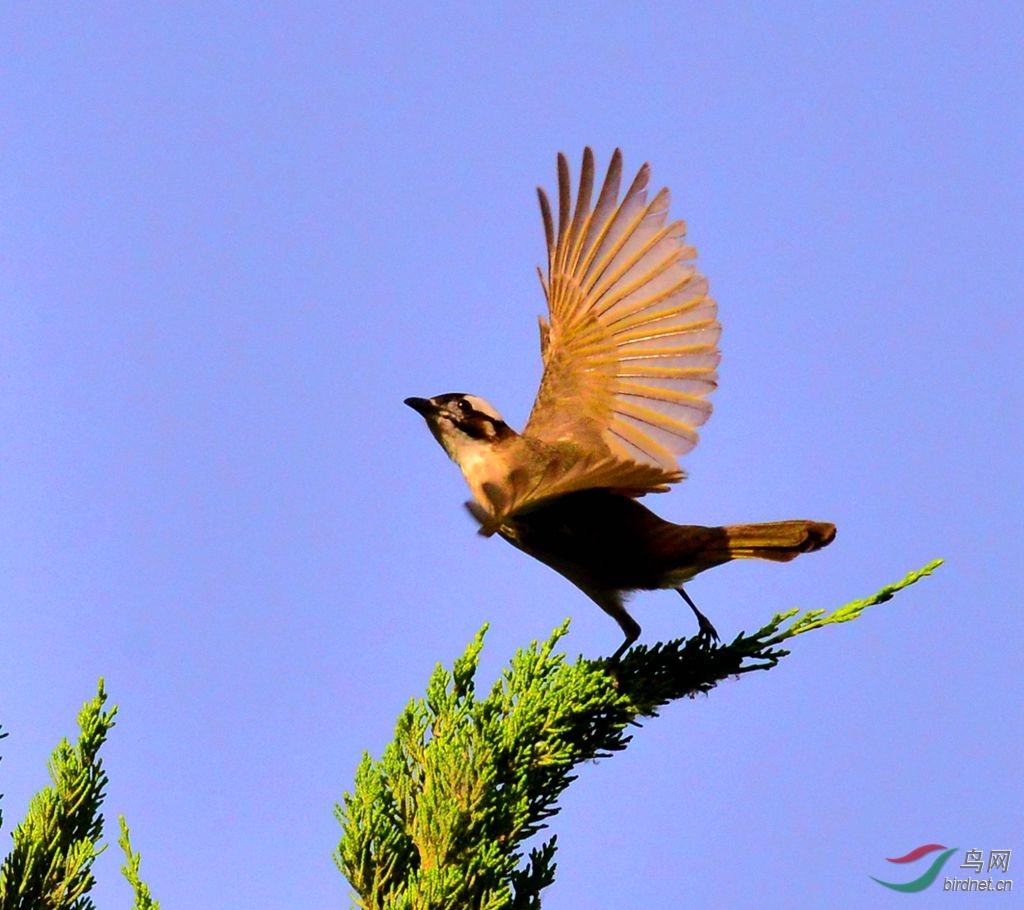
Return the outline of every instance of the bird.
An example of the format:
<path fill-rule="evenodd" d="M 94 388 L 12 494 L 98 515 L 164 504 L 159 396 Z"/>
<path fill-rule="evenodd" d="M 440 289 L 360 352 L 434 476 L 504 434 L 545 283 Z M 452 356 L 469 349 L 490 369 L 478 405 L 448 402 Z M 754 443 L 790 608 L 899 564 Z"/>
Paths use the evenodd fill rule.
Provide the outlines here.
<path fill-rule="evenodd" d="M 662 518 L 637 500 L 645 495 L 664 492 L 686 477 L 677 460 L 698 444 L 698 430 L 712 413 L 709 396 L 716 387 L 721 327 L 706 278 L 697 270 L 695 249 L 687 244 L 685 222 L 669 219 L 670 190 L 663 188 L 648 199 L 650 168 L 645 162 L 622 196 L 623 156 L 616 148 L 596 196 L 594 151 L 586 147 L 574 200 L 568 159 L 561 152 L 557 158 L 558 218 L 544 189 L 537 189 L 547 248 L 547 269 L 538 271 L 549 314 L 539 319 L 543 373 L 535 402 L 522 433 L 513 430 L 494 407 L 478 395 L 457 392 L 403 401 L 422 416 L 438 443 L 461 470 L 473 497 L 466 505 L 484 536 L 497 535 L 567 578 L 616 621 L 625 638 L 609 660 L 614 664 L 639 637 L 642 628 L 626 609 L 627 599 L 638 590 L 675 589 L 693 611 L 701 639 L 718 641 L 717 631 L 682 587 L 700 572 L 735 559 L 752 558 L 783 562 L 827 546 L 837 533 L 833 523 L 800 519 L 713 527 L 677 524 Z"/>

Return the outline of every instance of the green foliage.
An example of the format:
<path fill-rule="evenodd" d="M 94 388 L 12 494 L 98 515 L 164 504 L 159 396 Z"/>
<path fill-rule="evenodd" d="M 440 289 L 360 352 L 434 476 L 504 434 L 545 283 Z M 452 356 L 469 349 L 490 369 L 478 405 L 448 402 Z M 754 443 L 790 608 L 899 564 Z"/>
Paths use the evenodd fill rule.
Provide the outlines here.
<path fill-rule="evenodd" d="M 566 622 L 545 644 L 519 650 L 486 699 L 476 699 L 474 678 L 486 626 L 449 671 L 439 666 L 430 678 L 426 698 L 413 700 L 399 718 L 395 740 L 387 747 L 379 764 L 365 756 L 357 772 L 355 795 L 345 795 L 345 807 L 336 811 L 346 830 L 337 855 L 339 865 L 370 907 L 537 907 L 525 896 L 516 904 L 512 895 L 537 890 L 551 880 L 553 843 L 534 851 L 521 872 L 520 842 L 537 832 L 555 811 L 554 800 L 572 780 L 571 769 L 578 762 L 626 745 L 617 721 L 626 703 L 604 674 L 568 664 L 551 650 L 569 627 Z"/>
<path fill-rule="evenodd" d="M 122 868 L 122 872 L 133 889 L 135 898 L 132 910 L 159 910 L 159 902 L 153 900 L 148 887 L 139 877 L 139 870 L 141 859 L 140 855 L 132 850 L 128 826 L 123 815 L 120 815 L 119 820 L 121 834 L 118 842 L 126 856 L 126 863 Z"/>
<path fill-rule="evenodd" d="M 103 848 L 100 844 L 104 821 L 100 809 L 108 780 L 98 753 L 114 723 L 116 707 L 103 711 L 107 696 L 101 678 L 96 697 L 85 703 L 78 716 L 81 733 L 76 746 L 62 738 L 48 763 L 52 785 L 45 787 L 31 799 L 26 817 L 13 831 L 13 848 L 0 867 L 0 910 L 92 910 L 94 905 L 87 895 L 94 883 L 92 864 Z M 131 852 L 127 827 L 122 820 L 122 844 L 128 857 L 125 874 L 136 892 L 135 910 L 158 910 L 159 905 L 150 901 L 148 889 L 138 878 L 138 855 Z"/>
<path fill-rule="evenodd" d="M 554 648 L 569 629 L 566 622 L 545 642 L 519 650 L 487 695 L 478 698 L 474 681 L 486 625 L 448 671 L 439 665 L 431 676 L 425 698 L 412 700 L 398 720 L 396 734 L 378 762 L 365 753 L 357 771 L 354 789 L 335 810 L 343 829 L 335 860 L 354 888 L 356 905 L 367 910 L 418 910 L 471 907 L 483 910 L 538 910 L 541 890 L 554 880 L 554 837 L 524 855 L 524 841 L 545 827 L 545 820 L 558 812 L 557 798 L 574 778 L 573 769 L 581 762 L 609 756 L 625 748 L 640 718 L 656 716 L 659 707 L 679 698 L 708 692 L 723 679 L 773 667 L 788 653 L 779 644 L 814 628 L 851 620 L 935 569 L 937 560 L 898 583 L 826 615 L 824 610 L 811 611 L 785 625 L 799 610 L 778 614 L 757 632 L 724 645 L 711 645 L 697 638 L 634 648 L 617 664 L 579 658 L 571 664 Z"/>
<path fill-rule="evenodd" d="M 419 910 L 472 907 L 481 910 L 540 910 L 540 892 L 554 880 L 555 837 L 525 852 L 527 840 L 545 828 L 578 763 L 610 756 L 628 746 L 631 730 L 672 700 L 708 692 L 725 678 L 774 667 L 788 652 L 778 646 L 795 636 L 831 624 L 850 621 L 931 572 L 941 563 L 936 561 L 875 594 L 829 613 L 819 610 L 780 613 L 753 635 L 739 635 L 731 644 L 713 645 L 697 638 L 635 647 L 617 664 L 578 658 L 573 664 L 554 649 L 568 630 L 567 621 L 545 642 L 519 650 L 487 694 L 478 698 L 475 679 L 486 626 L 449 671 L 440 666 L 432 673 L 425 698 L 412 700 L 398 720 L 396 735 L 378 762 L 365 754 L 356 774 L 355 788 L 335 810 L 344 831 L 334 858 L 355 890 L 357 905 L 368 910 Z M 103 817 L 100 810 L 108 780 L 98 753 L 114 723 L 116 708 L 104 711 L 107 698 L 101 678 L 96 697 L 86 703 L 77 717 L 82 732 L 75 746 L 62 739 L 48 764 L 52 783 L 32 798 L 26 817 L 13 832 L 13 848 L 0 867 L 0 910 L 92 910 L 93 862 L 102 849 Z M 140 857 L 131 847 L 128 826 L 121 816 L 119 843 L 127 860 L 121 870 L 134 890 L 134 910 L 160 910 L 139 874 Z"/>
<path fill-rule="evenodd" d="M 52 786 L 45 787 L 31 799 L 26 817 L 13 832 L 14 847 L 0 868 L 0 910 L 42 910 L 48 908 L 90 909 L 94 906 L 86 895 L 94 883 L 92 864 L 100 849 L 103 819 L 99 811 L 107 781 L 98 752 L 114 722 L 115 709 L 103 712 L 106 695 L 101 679 L 97 696 L 85 704 L 78 716 L 81 734 L 78 744 L 73 747 L 65 738 L 59 743 L 49 764 Z"/>
<path fill-rule="evenodd" d="M 844 605 L 829 613 L 821 609 L 807 611 L 801 615 L 798 607 L 775 615 L 768 623 L 751 635 L 740 634 L 730 644 L 708 647 L 697 638 L 675 640 L 648 648 L 643 645 L 635 646 L 624 658 L 615 674 L 621 689 L 630 692 L 634 716 L 656 716 L 658 707 L 681 697 L 707 693 L 724 679 L 754 671 L 773 669 L 790 651 L 777 647 L 783 642 L 805 633 L 831 624 L 848 622 L 860 617 L 868 607 L 888 601 L 900 590 L 931 574 L 943 561 L 937 559 L 868 597 Z"/>

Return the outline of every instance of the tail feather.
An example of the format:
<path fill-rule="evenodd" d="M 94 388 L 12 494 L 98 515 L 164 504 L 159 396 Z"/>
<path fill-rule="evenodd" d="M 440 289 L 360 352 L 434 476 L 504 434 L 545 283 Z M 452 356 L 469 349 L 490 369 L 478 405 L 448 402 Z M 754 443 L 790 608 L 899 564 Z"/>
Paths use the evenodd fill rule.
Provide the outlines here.
<path fill-rule="evenodd" d="M 723 545 L 726 559 L 755 558 L 783 562 L 792 560 L 800 554 L 819 550 L 833 541 L 837 529 L 832 523 L 803 520 L 788 520 L 773 522 L 725 526 L 721 529 L 724 533 Z"/>
<path fill-rule="evenodd" d="M 702 571 L 736 559 L 760 559 L 786 563 L 804 553 L 816 551 L 828 545 L 835 538 L 836 528 L 832 523 L 803 520 L 788 520 L 773 522 L 712 527 L 679 525 L 664 522 L 650 539 L 661 559 L 665 576 L 673 585 L 687 580 Z"/>

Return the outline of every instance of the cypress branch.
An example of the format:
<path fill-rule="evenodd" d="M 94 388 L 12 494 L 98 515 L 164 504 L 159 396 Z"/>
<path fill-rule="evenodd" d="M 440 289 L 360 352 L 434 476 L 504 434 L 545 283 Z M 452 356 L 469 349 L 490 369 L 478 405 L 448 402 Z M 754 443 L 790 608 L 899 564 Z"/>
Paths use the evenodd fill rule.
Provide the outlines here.
<path fill-rule="evenodd" d="M 133 910 L 159 910 L 160 904 L 152 899 L 150 891 L 145 882 L 140 879 L 139 872 L 141 858 L 140 854 L 133 851 L 130 840 L 129 829 L 124 816 L 120 814 L 119 818 L 120 832 L 119 843 L 126 858 L 126 864 L 120 868 L 123 874 L 133 889 L 134 895 Z"/>
<path fill-rule="evenodd" d="M 48 764 L 52 783 L 41 790 L 31 799 L 25 819 L 12 831 L 13 847 L 0 866 L 0 910 L 93 910 L 94 905 L 88 894 L 94 885 L 93 862 L 104 848 L 101 844 L 104 819 L 100 811 L 108 779 L 98 754 L 115 722 L 116 706 L 104 711 L 107 696 L 103 682 L 100 678 L 96 697 L 86 702 L 77 717 L 81 735 L 74 746 L 65 738 L 60 741 Z M 136 892 L 135 910 L 159 910 L 159 905 L 151 901 L 148 890 L 138 878 L 138 855 L 131 852 L 127 828 L 122 817 L 122 844 L 128 857 L 125 874 Z"/>
<path fill-rule="evenodd" d="M 354 788 L 334 810 L 343 830 L 334 858 L 355 891 L 354 904 L 366 910 L 427 910 L 454 907 L 512 910 L 538 910 L 541 890 L 554 880 L 555 837 L 524 853 L 525 841 L 546 827 L 546 820 L 558 813 L 557 799 L 574 778 L 573 770 L 580 762 L 609 757 L 627 746 L 641 718 L 655 717 L 660 707 L 676 699 L 709 693 L 722 679 L 776 666 L 789 652 L 779 646 L 798 635 L 831 624 L 850 621 L 931 572 L 942 562 L 937 560 L 875 594 L 834 610 L 790 611 L 776 615 L 753 635 L 741 634 L 730 644 L 711 645 L 695 637 L 634 648 L 616 665 L 580 657 L 572 664 L 554 648 L 569 629 L 565 621 L 547 641 L 519 650 L 486 695 L 477 697 L 475 676 L 487 626 L 483 627 L 449 671 L 439 665 L 430 677 L 425 698 L 413 699 L 398 719 L 395 737 L 377 762 L 365 753 L 357 770 Z"/>
<path fill-rule="evenodd" d="M 13 831 L 14 846 L 0 868 L 0 910 L 41 910 L 45 908 L 77 910 L 93 910 L 92 901 L 86 896 L 94 883 L 92 865 L 99 851 L 104 818 L 99 811 L 107 781 L 98 752 L 114 722 L 116 708 L 103 712 L 106 695 L 101 678 L 96 697 L 85 704 L 77 717 L 81 733 L 76 747 L 63 738 L 56 748 L 49 763 L 52 785 L 45 787 L 32 798 L 26 817 Z"/>

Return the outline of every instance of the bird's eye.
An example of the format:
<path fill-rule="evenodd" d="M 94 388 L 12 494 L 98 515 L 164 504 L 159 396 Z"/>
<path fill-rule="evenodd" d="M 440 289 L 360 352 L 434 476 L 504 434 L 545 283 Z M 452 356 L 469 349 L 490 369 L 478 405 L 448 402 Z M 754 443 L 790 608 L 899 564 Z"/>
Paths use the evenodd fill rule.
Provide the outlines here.
<path fill-rule="evenodd" d="M 473 410 L 473 408 L 469 401 L 465 399 L 460 399 L 457 405 L 462 414 L 466 415 L 470 414 Z"/>

